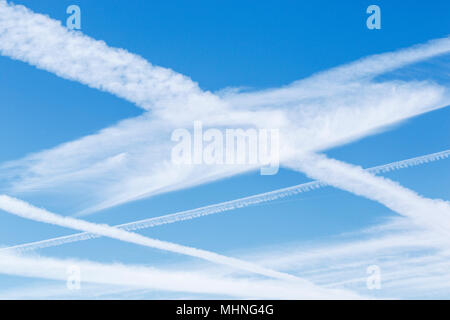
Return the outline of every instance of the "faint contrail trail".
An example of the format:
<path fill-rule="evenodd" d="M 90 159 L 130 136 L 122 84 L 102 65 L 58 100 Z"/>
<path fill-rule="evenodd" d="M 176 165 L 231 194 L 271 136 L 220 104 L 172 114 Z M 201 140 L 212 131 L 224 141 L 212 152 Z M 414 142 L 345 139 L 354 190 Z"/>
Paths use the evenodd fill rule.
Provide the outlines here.
<path fill-rule="evenodd" d="M 148 247 L 176 253 L 198 258 L 218 264 L 223 265 L 272 278 L 297 282 L 311 285 L 311 283 L 305 280 L 289 274 L 265 268 L 249 262 L 219 254 L 213 252 L 146 237 L 142 235 L 113 227 L 105 224 L 98 224 L 79 219 L 59 215 L 40 208 L 35 207 L 21 200 L 4 195 L 0 195 L 0 209 L 20 217 L 36 221 L 96 234 L 126 242 Z"/>
<path fill-rule="evenodd" d="M 117 228 L 128 231 L 132 231 L 186 220 L 217 213 L 224 212 L 260 203 L 266 202 L 309 191 L 326 186 L 327 184 L 317 181 L 310 182 L 255 195 L 211 205 L 166 215 L 137 221 L 114 226 Z M 84 232 L 66 236 L 60 237 L 34 242 L 4 248 L 0 250 L 8 250 L 27 251 L 51 247 L 73 242 L 97 238 L 102 236 L 92 233 Z M 440 152 L 429 154 L 422 156 L 365 169 L 369 172 L 374 173 L 380 173 L 392 171 L 414 166 L 447 158 L 450 156 L 450 150 L 446 150 Z"/>

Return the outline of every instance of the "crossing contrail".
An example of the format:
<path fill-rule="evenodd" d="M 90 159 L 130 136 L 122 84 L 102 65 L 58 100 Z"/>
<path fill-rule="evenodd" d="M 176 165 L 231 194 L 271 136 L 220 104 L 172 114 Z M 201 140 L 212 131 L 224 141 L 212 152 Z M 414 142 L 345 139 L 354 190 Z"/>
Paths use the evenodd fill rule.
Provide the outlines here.
<path fill-rule="evenodd" d="M 286 281 L 270 279 L 243 278 L 239 275 L 225 275 L 217 274 L 215 269 L 204 269 L 188 270 L 181 268 L 168 270 L 164 268 L 118 263 L 101 263 L 88 260 L 71 259 L 62 259 L 32 255 L 13 254 L 0 252 L 0 274 L 6 275 L 66 282 L 68 266 L 75 266 L 82 270 L 82 298 L 89 297 L 89 284 L 106 285 L 105 292 L 112 291 L 111 286 L 124 288 L 126 290 L 150 290 L 195 294 L 210 294 L 245 299 L 368 299 L 363 295 L 346 289 L 324 288 L 313 283 L 300 285 L 295 281 Z M 22 300 L 25 288 L 14 292 L 0 290 L 1 299 L 9 299 L 17 293 Z M 38 299 L 48 299 L 46 286 L 40 286 L 35 290 L 39 290 Z M 49 293 L 61 299 L 60 293 L 63 289 L 67 294 L 67 288 L 60 284 L 61 291 Z M 94 299 L 98 299 L 98 293 L 95 289 Z M 77 297 L 72 295 L 69 290 L 69 298 Z M 25 299 L 29 299 L 29 296 L 25 295 Z M 32 299 L 36 299 L 34 293 Z"/>
<path fill-rule="evenodd" d="M 32 190 L 42 192 L 63 186 L 83 185 L 88 187 L 74 201 L 90 205 L 81 212 L 86 214 L 167 191 L 180 189 L 240 173 L 235 167 L 221 168 L 220 173 L 212 172 L 217 167 L 209 167 L 198 176 L 191 171 L 186 171 L 182 178 L 177 176 L 168 180 L 164 174 L 172 142 L 164 137 L 177 128 L 181 128 L 195 120 L 203 120 L 207 126 L 222 127 L 240 125 L 263 128 L 276 127 L 291 132 L 308 133 L 302 140 L 296 142 L 295 149 L 314 151 L 323 150 L 351 141 L 408 118 L 449 105 L 448 88 L 433 83 L 413 81 L 407 82 L 400 81 L 374 82 L 372 77 L 413 63 L 448 54 L 450 50 L 450 37 L 433 40 L 421 45 L 368 57 L 312 76 L 283 87 L 222 96 L 204 90 L 189 78 L 169 69 L 156 66 L 139 56 L 120 48 L 115 48 L 81 33 L 68 30 L 60 22 L 45 15 L 35 13 L 23 6 L 0 0 L 0 54 L 29 64 L 63 78 L 79 82 L 90 87 L 108 92 L 133 103 L 147 111 L 142 116 L 126 120 L 99 132 L 39 153 L 31 154 L 23 159 L 2 165 L 0 181 L 12 193 Z M 144 174 L 148 182 L 141 185 Z M 287 140 L 288 148 L 295 145 Z M 140 161 L 144 159 L 151 156 L 151 161 Z M 321 134 L 325 129 L 329 134 Z"/>
<path fill-rule="evenodd" d="M 304 153 L 299 155 L 299 159 L 287 164 L 288 167 L 302 172 L 312 179 L 317 179 L 325 182 L 332 186 L 380 203 L 394 212 L 411 219 L 416 225 L 430 229 L 448 242 L 450 234 L 450 202 L 439 199 L 434 199 L 425 197 L 391 180 L 374 174 L 367 171 L 360 167 L 337 160 L 328 158 L 325 155 Z"/>
<path fill-rule="evenodd" d="M 24 201 L 4 195 L 0 195 L 0 209 L 20 217 L 27 219 L 96 234 L 125 242 L 176 253 L 198 258 L 221 265 L 223 265 L 272 278 L 291 281 L 298 281 L 300 284 L 311 285 L 311 283 L 305 280 L 289 274 L 262 267 L 252 263 L 231 257 L 225 256 L 214 252 L 181 245 L 174 243 L 151 238 L 135 233 L 103 224 L 94 223 L 79 219 L 59 215 L 40 208 L 35 207 Z"/>
<path fill-rule="evenodd" d="M 116 228 L 128 231 L 132 231 L 196 218 L 204 216 L 228 211 L 257 204 L 271 201 L 320 188 L 328 185 L 319 181 L 314 181 L 297 185 L 251 196 L 193 209 L 171 214 L 146 219 L 114 226 Z M 40 241 L 32 242 L 0 249 L 0 251 L 11 250 L 22 252 L 56 246 L 69 243 L 102 237 L 99 235 L 87 232 L 83 232 L 67 236 L 58 237 Z M 450 155 L 450 149 L 439 152 L 373 167 L 366 169 L 366 171 L 377 174 L 415 166 L 448 158 Z"/>
<path fill-rule="evenodd" d="M 186 102 L 191 97 L 209 98 L 211 94 L 204 91 L 188 77 L 166 68 L 155 66 L 144 59 L 123 49 L 110 47 L 103 41 L 99 41 L 79 32 L 73 32 L 62 26 L 60 22 L 42 14 L 38 14 L 23 6 L 0 1 L 0 54 L 26 62 L 41 69 L 51 72 L 60 77 L 76 81 L 97 89 L 108 92 L 132 102 L 146 110 L 156 108 L 160 105 L 167 107 L 164 102 L 176 100 Z M 370 56 L 350 64 L 317 74 L 312 79 L 328 83 L 341 82 L 373 76 L 413 63 L 450 52 L 450 37 L 432 40 L 425 44 L 389 53 Z M 277 91 L 286 94 L 286 87 Z M 261 97 L 267 100 L 267 93 Z M 275 93 L 270 91 L 269 98 Z"/>

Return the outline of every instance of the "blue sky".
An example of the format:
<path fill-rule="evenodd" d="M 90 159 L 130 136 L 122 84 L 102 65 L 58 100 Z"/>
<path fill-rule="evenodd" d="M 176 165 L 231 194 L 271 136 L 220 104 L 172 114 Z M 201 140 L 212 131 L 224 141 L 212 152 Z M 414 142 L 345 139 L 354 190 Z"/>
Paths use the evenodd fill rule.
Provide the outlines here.
<path fill-rule="evenodd" d="M 393 51 L 449 36 L 449 1 L 429 1 L 425 2 L 377 1 L 382 17 L 382 30 L 368 30 L 366 9 L 372 1 L 257 1 L 229 1 L 221 3 L 208 1 L 43 1 L 14 1 L 38 13 L 43 13 L 65 24 L 67 5 L 76 4 L 81 8 L 83 34 L 106 43 L 110 47 L 123 48 L 157 65 L 190 77 L 202 90 L 216 92 L 225 88 L 242 88 L 245 92 L 285 86 L 297 80 L 372 55 Z M 357 233 L 355 242 L 364 240 L 361 230 L 386 223 L 399 215 L 382 204 L 333 187 L 326 188 L 220 214 L 138 231 L 145 236 L 243 258 L 273 250 L 295 248 L 327 247 L 342 242 L 342 234 Z M 0 163 L 6 163 L 94 134 L 123 120 L 137 117 L 146 112 L 133 103 L 75 81 L 66 80 L 52 73 L 3 55 L 0 59 Z M 311 181 L 304 173 L 282 167 L 277 175 L 262 176 L 256 170 L 114 206 L 81 218 L 94 222 L 114 225 L 199 207 Z M 364 167 L 370 167 L 450 149 L 450 108 L 442 108 L 407 119 L 374 134 L 322 150 L 328 157 Z M 116 262 L 165 268 L 206 268 L 213 274 L 220 269 L 192 258 L 102 238 L 38 250 L 40 255 L 58 258 L 72 258 L 108 263 Z M 53 298 L 94 297 L 177 298 L 187 295 L 156 290 L 141 291 L 127 288 L 116 296 L 114 289 L 84 286 L 80 292 L 66 291 L 65 282 L 0 274 L 0 293 L 6 298 L 11 291 L 27 297 L 31 288 L 57 292 L 44 297 Z M 428 198 L 450 200 L 450 159 L 438 161 L 392 172 L 383 175 Z M 52 191 L 15 192 L 3 181 L 0 186 L 2 192 L 63 215 L 72 215 L 85 206 L 82 185 L 67 184 Z M 5 247 L 75 233 L 68 229 L 23 219 L 0 210 L 0 244 Z M 450 56 L 446 54 L 387 72 L 373 79 L 374 83 L 430 80 L 434 85 L 449 88 Z M 374 291 L 366 290 L 364 282 L 353 289 L 362 295 L 388 297 L 450 297 L 450 286 L 422 288 L 410 293 L 407 284 L 402 287 L 390 278 L 391 286 Z M 355 271 L 359 277 L 365 278 L 367 264 L 381 264 L 391 251 L 387 249 L 371 257 L 352 257 L 362 265 Z M 399 261 L 413 252 L 406 249 L 393 258 Z M 343 261 L 324 261 L 328 267 Z M 307 276 L 308 272 L 302 269 L 298 274 Z M 442 263 L 449 263 L 446 255 Z"/>

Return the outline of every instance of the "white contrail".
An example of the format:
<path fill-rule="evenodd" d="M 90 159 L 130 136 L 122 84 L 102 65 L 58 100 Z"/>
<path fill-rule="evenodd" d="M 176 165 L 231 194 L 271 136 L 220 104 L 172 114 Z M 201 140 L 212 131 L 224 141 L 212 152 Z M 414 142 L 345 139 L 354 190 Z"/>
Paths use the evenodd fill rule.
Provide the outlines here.
<path fill-rule="evenodd" d="M 424 60 L 441 55 L 450 53 L 450 36 L 444 38 L 432 40 L 426 43 L 393 52 L 389 52 L 376 55 L 372 55 L 351 63 L 314 74 L 310 77 L 296 81 L 289 85 L 281 88 L 273 88 L 255 92 L 241 93 L 242 92 L 223 94 L 228 102 L 245 107 L 261 107 L 262 105 L 281 104 L 286 104 L 312 97 L 325 96 L 337 91 L 342 91 L 349 87 L 357 85 L 362 81 L 370 79 L 378 75 Z M 328 90 L 323 90 L 324 86 Z"/>
<path fill-rule="evenodd" d="M 0 253 L 0 273 L 4 274 L 62 281 L 66 282 L 68 267 L 75 266 L 80 269 L 82 283 L 89 283 L 118 286 L 136 290 L 145 289 L 184 293 L 212 294 L 228 297 L 271 299 L 359 299 L 363 297 L 348 290 L 323 288 L 312 284 L 299 285 L 298 282 L 267 279 L 251 279 L 233 276 L 221 276 L 216 274 L 215 269 L 214 272 L 177 270 L 162 270 L 158 268 L 135 265 L 126 265 L 118 263 L 108 264 L 82 260 L 68 259 L 60 259 L 45 257 L 14 255 L 10 253 Z"/>
<path fill-rule="evenodd" d="M 304 282 L 309 284 L 308 282 L 291 275 L 271 270 L 237 259 L 221 255 L 213 252 L 180 245 L 168 242 L 150 238 L 134 233 L 102 224 L 97 224 L 74 218 L 61 216 L 33 206 L 23 201 L 4 195 L 0 195 L 0 209 L 24 218 L 56 225 L 73 229 L 97 234 L 115 239 L 148 247 L 169 251 L 202 259 L 215 263 L 278 279 L 299 281 L 300 283 Z"/>
<path fill-rule="evenodd" d="M 159 102 L 186 99 L 210 94 L 202 91 L 197 84 L 186 77 L 169 69 L 154 66 L 141 57 L 130 53 L 123 49 L 109 47 L 102 41 L 97 41 L 79 32 L 71 31 L 61 25 L 61 22 L 44 15 L 35 13 L 24 6 L 9 4 L 5 1 L 0 1 L 0 53 L 9 57 L 26 62 L 37 67 L 54 73 L 63 78 L 74 80 L 98 89 L 106 91 L 128 100 L 147 110 L 158 106 Z M 398 51 L 393 53 L 382 54 L 369 57 L 343 67 L 336 68 L 318 75 L 314 78 L 325 79 L 333 79 L 339 82 L 381 73 L 412 63 L 449 52 L 450 48 L 450 38 L 444 38 L 435 40 L 423 45 Z"/>
<path fill-rule="evenodd" d="M 10 4 L 5 1 L 0 1 L 0 53 L 9 57 L 26 62 L 37 67 L 54 73 L 60 77 L 80 82 L 94 88 L 109 92 L 130 101 L 147 110 L 162 100 L 185 98 L 189 95 L 202 93 L 197 85 L 188 78 L 169 69 L 154 66 L 138 55 L 132 54 L 123 49 L 108 47 L 104 41 L 98 41 L 84 35 L 80 32 L 74 32 L 62 26 L 60 21 L 52 19 L 45 15 L 35 13 L 23 6 Z"/>
<path fill-rule="evenodd" d="M 423 197 L 411 190 L 406 188 L 391 180 L 373 174 L 359 167 L 318 154 L 299 154 L 298 160 L 291 162 L 288 167 L 301 171 L 311 178 L 320 180 L 332 186 L 378 202 L 395 212 L 401 215 L 411 218 L 416 224 L 434 231 L 449 243 L 450 229 L 450 203 L 439 199 L 432 199 Z"/>
<path fill-rule="evenodd" d="M 306 192 L 328 185 L 325 183 L 317 181 L 297 185 L 251 196 L 229 201 L 185 211 L 137 221 L 114 226 L 116 228 L 131 231 L 192 219 L 204 216 L 228 211 L 256 204 L 275 200 L 300 193 Z M 7 250 L 13 250 L 22 252 L 56 246 L 68 243 L 97 238 L 101 236 L 91 233 L 86 232 L 23 244 L 0 249 L 0 251 Z M 438 152 L 374 167 L 372 167 L 365 170 L 372 173 L 380 173 L 392 171 L 419 165 L 448 158 L 450 155 L 450 150 Z"/>

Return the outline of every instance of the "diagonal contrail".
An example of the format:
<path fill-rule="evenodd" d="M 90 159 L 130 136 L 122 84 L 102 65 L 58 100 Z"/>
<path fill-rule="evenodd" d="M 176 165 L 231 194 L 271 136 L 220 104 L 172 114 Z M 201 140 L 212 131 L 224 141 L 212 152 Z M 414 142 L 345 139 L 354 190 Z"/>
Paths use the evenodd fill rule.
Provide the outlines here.
<path fill-rule="evenodd" d="M 308 177 L 325 182 L 332 186 L 380 203 L 386 207 L 399 214 L 409 218 L 417 225 L 432 230 L 448 243 L 450 232 L 450 202 L 439 199 L 435 199 L 424 197 L 414 191 L 404 187 L 398 183 L 384 177 L 378 176 L 364 170 L 360 167 L 337 160 L 328 158 L 322 154 L 312 154 L 304 153 L 299 155 L 299 159 L 287 164 L 288 167 L 305 173 Z"/>
<path fill-rule="evenodd" d="M 218 254 L 213 252 L 146 237 L 139 234 L 116 228 L 103 224 L 98 224 L 75 218 L 62 216 L 31 205 L 21 200 L 4 195 L 0 195 L 0 209 L 20 217 L 32 220 L 92 233 L 108 237 L 114 239 L 147 247 L 154 248 L 198 258 L 218 264 L 223 265 L 272 278 L 291 281 L 297 281 L 301 284 L 311 285 L 311 283 L 305 280 L 286 273 L 276 271 L 234 258 Z"/>
<path fill-rule="evenodd" d="M 128 231 L 138 230 L 181 221 L 188 220 L 204 216 L 228 211 L 260 203 L 272 201 L 281 198 L 313 190 L 328 185 L 319 181 L 314 181 L 251 196 L 211 205 L 167 215 L 160 216 L 114 226 L 116 228 Z M 102 236 L 88 232 L 84 232 L 71 235 L 23 244 L 0 249 L 0 251 L 7 250 L 13 250 L 22 252 L 56 246 L 69 243 L 97 238 Z M 392 171 L 415 166 L 448 158 L 450 155 L 450 150 L 446 150 L 439 152 L 425 155 L 369 168 L 365 170 L 372 173 L 380 173 Z"/>
<path fill-rule="evenodd" d="M 312 283 L 303 285 L 299 285 L 297 281 L 286 281 L 270 279 L 264 279 L 244 278 L 238 275 L 229 275 L 223 276 L 217 273 L 215 269 L 210 270 L 200 269 L 191 271 L 182 268 L 171 270 L 154 267 L 116 263 L 103 263 L 74 259 L 59 259 L 50 257 L 19 255 L 8 253 L 0 253 L 0 274 L 15 276 L 62 281 L 67 281 L 67 266 L 78 266 L 82 272 L 82 284 L 98 284 L 110 286 L 117 286 L 131 290 L 153 290 L 184 293 L 211 294 L 244 299 L 365 299 L 364 295 L 358 294 L 346 289 L 323 288 Z M 4 293 L 8 297 L 11 292 L 0 292 L 0 298 L 5 300 Z M 39 286 L 39 290 L 45 292 L 45 287 Z M 83 286 L 82 294 L 88 294 Z M 61 289 L 66 290 L 65 286 L 60 286 Z M 69 294 L 70 299 L 74 297 Z"/>
<path fill-rule="evenodd" d="M 100 90 L 106 91 L 132 102 L 146 110 L 158 107 L 161 102 L 177 100 L 185 102 L 193 97 L 208 98 L 211 94 L 202 90 L 190 78 L 166 68 L 155 66 L 144 59 L 123 49 L 110 47 L 103 41 L 96 40 L 79 32 L 73 32 L 62 26 L 60 22 L 42 14 L 38 14 L 23 6 L 0 1 L 0 54 L 25 62 L 53 73 L 60 77 L 76 81 Z M 376 75 L 413 63 L 450 52 L 450 36 L 432 41 L 425 44 L 389 53 L 370 56 L 345 66 L 315 75 L 320 81 L 333 82 L 338 81 L 342 82 Z M 285 94 L 286 88 L 282 88 L 279 93 Z"/>
<path fill-rule="evenodd" d="M 62 26 L 60 22 L 45 15 L 35 13 L 24 6 L 11 4 L 0 0 L 0 54 L 29 63 L 37 67 L 51 72 L 63 78 L 73 80 L 103 91 L 109 92 L 134 103 L 144 109 L 149 109 L 161 100 L 173 99 L 181 97 L 186 97 L 190 94 L 202 94 L 198 85 L 186 77 L 169 69 L 155 66 L 139 56 L 119 48 L 112 48 L 106 45 L 104 41 L 98 41 L 84 35 L 80 32 L 74 32 Z"/>

